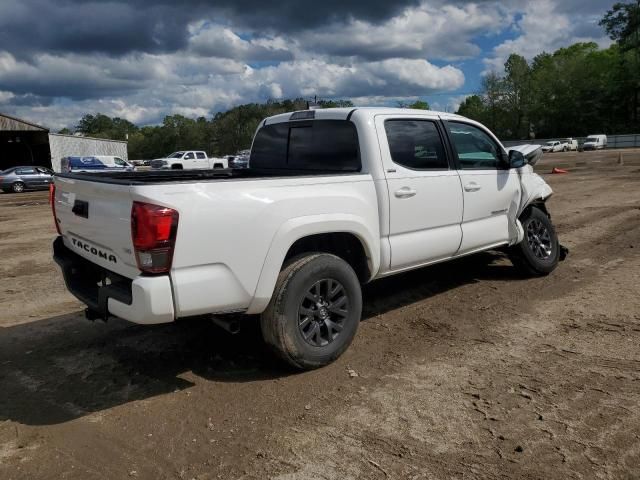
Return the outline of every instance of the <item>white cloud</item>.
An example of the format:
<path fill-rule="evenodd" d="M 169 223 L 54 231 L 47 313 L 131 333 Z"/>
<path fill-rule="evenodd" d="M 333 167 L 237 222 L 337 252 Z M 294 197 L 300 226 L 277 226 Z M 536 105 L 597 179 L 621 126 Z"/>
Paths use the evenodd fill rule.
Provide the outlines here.
<path fill-rule="evenodd" d="M 7 91 L 0 91 L 0 104 L 7 102 L 13 98 L 16 96 L 11 92 Z"/>
<path fill-rule="evenodd" d="M 201 56 L 224 58 L 247 61 L 279 61 L 292 59 L 293 55 L 289 50 L 285 41 L 281 38 L 260 38 L 245 40 L 228 28 L 201 22 L 189 26 L 190 33 L 189 50 Z"/>
<path fill-rule="evenodd" d="M 508 39 L 494 48 L 492 56 L 483 60 L 488 71 L 502 71 L 505 62 L 511 53 L 516 53 L 523 56 L 529 60 L 544 51 L 552 52 L 559 48 L 581 41 L 595 41 L 603 47 L 610 45 L 610 40 L 603 36 L 595 38 L 591 37 L 583 37 L 576 35 L 576 30 L 583 26 L 584 18 L 578 15 L 579 11 L 568 12 L 563 8 L 564 13 L 560 12 L 557 0 L 538 0 L 534 2 L 528 2 L 514 28 L 518 35 L 515 39 Z"/>
<path fill-rule="evenodd" d="M 453 60 L 471 57 L 480 54 L 480 49 L 472 40 L 477 34 L 495 33 L 501 30 L 504 18 L 499 9 L 486 9 L 472 3 L 461 7 L 455 6 L 446 6 L 435 7 L 425 3 L 417 7 L 406 9 L 403 13 L 381 24 L 376 25 L 360 20 L 353 20 L 347 25 L 336 25 L 304 33 L 300 37 L 300 45 L 306 49 L 338 56 L 357 56 L 371 59 L 394 58 L 426 58 Z"/>

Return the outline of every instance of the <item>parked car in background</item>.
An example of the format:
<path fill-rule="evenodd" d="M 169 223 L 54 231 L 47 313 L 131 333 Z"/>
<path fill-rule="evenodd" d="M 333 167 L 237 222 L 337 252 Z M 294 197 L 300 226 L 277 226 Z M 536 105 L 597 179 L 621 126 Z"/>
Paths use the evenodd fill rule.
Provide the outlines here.
<path fill-rule="evenodd" d="M 603 134 L 597 134 L 595 135 L 589 135 L 582 146 L 583 150 L 598 150 L 606 148 L 607 144 L 607 136 Z"/>
<path fill-rule="evenodd" d="M 565 141 L 567 147 L 565 151 L 577 151 L 578 149 L 578 142 L 576 139 L 570 138 L 566 138 Z"/>
<path fill-rule="evenodd" d="M 26 190 L 48 189 L 53 179 L 54 171 L 48 168 L 39 166 L 16 166 L 0 172 L 0 189 L 5 192 L 9 192 L 20 193 Z"/>
<path fill-rule="evenodd" d="M 91 172 L 95 173 L 106 172 L 128 171 L 130 172 L 135 170 L 134 166 L 123 160 L 119 157 L 105 156 L 70 156 L 61 159 L 61 171 L 64 173 L 84 173 Z"/>
<path fill-rule="evenodd" d="M 251 150 L 244 150 L 239 152 L 235 155 L 231 155 L 227 156 L 229 164 L 229 168 L 233 168 L 237 169 L 248 168 L 249 166 L 249 161 Z"/>
<path fill-rule="evenodd" d="M 548 153 L 560 152 L 565 150 L 565 148 L 569 148 L 565 144 L 559 141 L 548 141 L 542 148 L 543 152 Z"/>
<path fill-rule="evenodd" d="M 164 158 L 152 160 L 150 164 L 153 169 L 173 169 L 182 170 L 205 169 L 219 169 L 228 168 L 228 162 L 226 158 L 209 158 L 205 151 L 178 151 Z"/>

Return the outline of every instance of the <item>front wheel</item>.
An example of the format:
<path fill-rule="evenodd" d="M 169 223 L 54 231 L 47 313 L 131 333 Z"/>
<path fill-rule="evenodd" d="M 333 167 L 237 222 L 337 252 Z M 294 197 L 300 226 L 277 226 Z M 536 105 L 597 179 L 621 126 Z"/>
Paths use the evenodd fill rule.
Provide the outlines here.
<path fill-rule="evenodd" d="M 277 355 L 290 365 L 298 369 L 308 370 L 324 366 L 336 360 L 350 345 L 356 333 L 361 318 L 362 306 L 361 288 L 358 278 L 350 265 L 337 256 L 323 253 L 314 253 L 293 260 L 280 272 L 271 301 L 261 317 L 261 327 L 265 341 Z"/>
<path fill-rule="evenodd" d="M 24 183 L 21 182 L 17 182 L 12 185 L 12 191 L 15 193 L 20 193 L 24 191 L 25 187 Z"/>
<path fill-rule="evenodd" d="M 514 266 L 527 275 L 538 276 L 548 275 L 557 267 L 560 257 L 560 247 L 557 235 L 548 215 L 536 207 L 532 207 L 524 215 L 521 220 L 524 231 L 524 240 L 510 249 L 510 257 Z"/>

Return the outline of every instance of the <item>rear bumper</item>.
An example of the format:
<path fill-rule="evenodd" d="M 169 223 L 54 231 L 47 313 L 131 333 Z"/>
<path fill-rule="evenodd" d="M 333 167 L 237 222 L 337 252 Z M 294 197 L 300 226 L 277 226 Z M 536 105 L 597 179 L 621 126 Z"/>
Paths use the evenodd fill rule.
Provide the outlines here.
<path fill-rule="evenodd" d="M 63 239 L 59 235 L 53 243 L 54 260 L 61 268 L 66 286 L 71 293 L 88 307 L 94 318 L 108 319 L 112 315 L 138 324 L 155 324 L 172 322 L 175 318 L 171 285 L 169 276 L 140 276 L 131 280 L 109 271 L 92 263 L 68 249 L 63 243 Z"/>

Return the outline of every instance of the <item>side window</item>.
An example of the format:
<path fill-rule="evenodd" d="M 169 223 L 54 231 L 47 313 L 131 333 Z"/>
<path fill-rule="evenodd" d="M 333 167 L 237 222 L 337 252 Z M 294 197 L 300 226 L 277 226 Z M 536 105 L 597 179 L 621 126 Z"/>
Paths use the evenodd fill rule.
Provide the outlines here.
<path fill-rule="evenodd" d="M 501 168 L 501 156 L 498 145 L 482 130 L 474 126 L 466 124 L 454 122 L 448 122 L 451 135 L 451 140 L 457 152 L 461 168 L 464 169 L 497 169 Z"/>
<path fill-rule="evenodd" d="M 426 120 L 411 120 L 396 119 L 385 121 L 385 129 L 392 159 L 395 163 L 410 169 L 417 170 L 448 169 L 448 163 L 441 137 L 434 122 Z"/>
<path fill-rule="evenodd" d="M 114 161 L 116 165 L 121 166 L 127 166 L 127 164 L 125 161 L 118 157 L 114 157 Z"/>
<path fill-rule="evenodd" d="M 32 168 L 24 168 L 20 169 L 17 169 L 16 172 L 17 175 L 32 175 L 36 174 L 36 171 Z"/>
<path fill-rule="evenodd" d="M 196 155 L 197 159 L 205 159 L 207 158 L 204 152 L 196 152 Z"/>
<path fill-rule="evenodd" d="M 194 159 L 195 158 L 193 152 L 188 152 L 183 158 L 183 159 L 188 160 Z"/>

